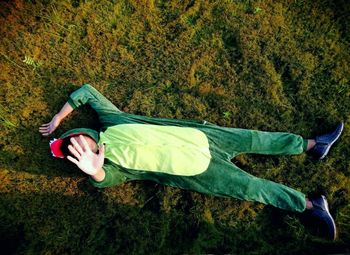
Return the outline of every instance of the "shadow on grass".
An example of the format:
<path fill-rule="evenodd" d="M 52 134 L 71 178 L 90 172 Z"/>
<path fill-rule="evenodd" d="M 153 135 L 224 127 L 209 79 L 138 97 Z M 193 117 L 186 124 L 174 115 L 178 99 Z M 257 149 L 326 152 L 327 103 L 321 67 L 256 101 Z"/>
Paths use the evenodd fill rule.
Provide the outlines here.
<path fill-rule="evenodd" d="M 208 223 L 193 208 L 173 210 L 166 212 L 162 211 L 159 205 L 161 201 L 156 198 L 151 203 L 147 202 L 141 205 L 122 203 L 116 199 L 111 198 L 106 191 L 97 190 L 82 183 L 79 188 L 84 194 L 72 196 L 54 192 L 46 193 L 3 193 L 0 197 L 0 217 L 2 221 L 0 228 L 0 244 L 2 248 L 3 254 L 20 254 L 24 253 L 37 254 L 41 253 L 64 254 L 143 254 L 147 253 L 158 254 L 204 253 L 223 254 L 227 253 L 240 254 L 326 254 L 344 252 L 348 251 L 346 244 L 335 242 L 326 242 L 322 240 L 310 238 L 299 226 L 295 217 L 288 213 L 268 206 L 259 213 L 255 220 L 238 220 L 231 226 L 218 222 Z"/>
<path fill-rule="evenodd" d="M 61 108 L 67 101 L 70 94 L 79 87 L 70 84 L 62 86 L 43 86 L 45 93 L 42 99 L 48 107 L 48 111 L 51 113 L 49 117 L 44 117 L 39 120 L 23 122 L 15 128 L 11 128 L 8 132 L 6 141 L 4 142 L 7 148 L 0 146 L 0 156 L 2 160 L 0 164 L 1 169 L 13 170 L 17 172 L 26 172 L 34 174 L 44 174 L 48 176 L 77 176 L 78 169 L 71 163 L 66 160 L 57 159 L 52 156 L 49 145 L 49 141 L 58 137 L 70 129 L 82 127 L 94 129 L 98 131 L 100 127 L 97 114 L 88 106 L 83 106 L 69 115 L 61 124 L 55 132 L 48 137 L 43 137 L 38 131 L 40 125 L 50 122 L 52 117 L 59 112 Z"/>

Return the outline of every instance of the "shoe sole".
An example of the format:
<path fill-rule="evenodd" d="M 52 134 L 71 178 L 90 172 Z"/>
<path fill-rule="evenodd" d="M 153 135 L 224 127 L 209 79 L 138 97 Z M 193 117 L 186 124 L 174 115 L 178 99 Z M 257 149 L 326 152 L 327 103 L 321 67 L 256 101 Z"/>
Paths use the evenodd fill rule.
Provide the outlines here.
<path fill-rule="evenodd" d="M 321 195 L 323 196 L 321 196 L 323 201 L 325 205 L 327 215 L 328 215 L 331 220 L 334 227 L 334 236 L 333 240 L 337 239 L 336 238 L 336 234 L 337 234 L 335 222 L 329 211 L 328 203 L 325 197 L 326 196 Z"/>
<path fill-rule="evenodd" d="M 327 148 L 325 152 L 320 159 L 321 160 L 325 158 L 325 157 L 328 153 L 333 144 L 337 141 L 342 133 L 344 126 L 343 122 L 339 133 L 335 139 L 330 144 Z"/>

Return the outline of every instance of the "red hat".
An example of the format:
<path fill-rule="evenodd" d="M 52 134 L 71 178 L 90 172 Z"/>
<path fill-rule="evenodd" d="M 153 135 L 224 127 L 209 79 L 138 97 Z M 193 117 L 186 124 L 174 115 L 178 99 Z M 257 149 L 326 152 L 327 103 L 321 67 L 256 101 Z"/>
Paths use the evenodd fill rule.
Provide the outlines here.
<path fill-rule="evenodd" d="M 53 156 L 56 157 L 60 158 L 64 158 L 64 155 L 62 151 L 61 152 L 61 147 L 63 140 L 64 139 L 55 139 L 54 137 L 54 139 L 50 141 L 50 148 Z"/>
<path fill-rule="evenodd" d="M 54 138 L 54 139 L 50 141 L 50 148 L 53 156 L 56 157 L 61 158 L 65 158 L 65 156 L 62 151 L 61 148 L 62 142 L 63 144 L 63 139 L 67 137 L 82 135 L 89 135 L 83 132 L 78 132 L 80 133 L 73 133 L 66 136 L 58 139 Z"/>
<path fill-rule="evenodd" d="M 49 145 L 53 156 L 59 158 L 65 158 L 65 156 L 62 151 L 61 148 L 63 141 L 64 138 L 74 136 L 82 135 L 86 135 L 92 138 L 97 144 L 99 140 L 99 135 L 97 131 L 87 128 L 75 128 L 77 129 L 72 129 L 66 132 L 62 135 L 61 135 L 59 139 L 54 139 L 50 141 Z"/>

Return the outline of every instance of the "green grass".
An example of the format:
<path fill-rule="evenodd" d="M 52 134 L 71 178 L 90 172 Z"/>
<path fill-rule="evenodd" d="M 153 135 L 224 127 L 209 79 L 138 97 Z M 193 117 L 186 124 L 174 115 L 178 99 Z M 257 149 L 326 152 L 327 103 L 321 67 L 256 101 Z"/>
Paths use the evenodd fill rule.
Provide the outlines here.
<path fill-rule="evenodd" d="M 350 212 L 350 70 L 349 5 L 346 0 L 302 1 L 273 0 L 259 1 L 160 1 L 82 1 L 19 0 L 0 1 L 0 245 L 7 254 L 194 254 L 205 253 L 224 254 L 329 254 L 349 252 L 350 234 L 349 216 Z M 321 192 L 327 195 L 340 234 L 334 243 L 317 238 L 301 225 L 296 215 L 256 203 L 213 197 L 163 186 L 150 182 L 135 182 L 102 190 L 93 189 L 86 181 L 86 177 L 71 164 L 51 157 L 48 145 L 49 139 L 40 137 L 37 127 L 50 120 L 66 101 L 70 93 L 86 82 L 92 84 L 124 111 L 149 116 L 188 119 L 203 119 L 224 126 L 275 131 L 287 131 L 310 137 L 329 131 L 341 120 L 345 123 L 344 134 L 332 149 L 328 158 L 321 162 L 315 162 L 305 155 L 277 157 L 252 155 L 241 155 L 233 161 L 247 171 L 257 176 L 283 183 L 306 193 Z M 57 137 L 68 129 L 78 127 L 97 127 L 92 109 L 82 108 L 73 113 L 52 136 Z M 42 63 L 37 69 L 23 62 L 26 57 Z"/>

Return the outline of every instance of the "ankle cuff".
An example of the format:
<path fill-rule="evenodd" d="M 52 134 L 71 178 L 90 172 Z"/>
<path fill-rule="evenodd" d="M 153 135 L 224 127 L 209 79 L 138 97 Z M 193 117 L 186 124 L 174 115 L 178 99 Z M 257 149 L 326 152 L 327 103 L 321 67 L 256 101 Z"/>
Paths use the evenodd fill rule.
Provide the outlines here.
<path fill-rule="evenodd" d="M 308 143 L 308 139 L 303 139 L 303 151 L 306 152 L 307 150 Z"/>

